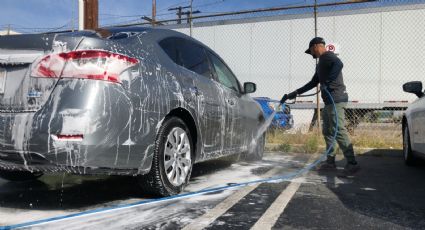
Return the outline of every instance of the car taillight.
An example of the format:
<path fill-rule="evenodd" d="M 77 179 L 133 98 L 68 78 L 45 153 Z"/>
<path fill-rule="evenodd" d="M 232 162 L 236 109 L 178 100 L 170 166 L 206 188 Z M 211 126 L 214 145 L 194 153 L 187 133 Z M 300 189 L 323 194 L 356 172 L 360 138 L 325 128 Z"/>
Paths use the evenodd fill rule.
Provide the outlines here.
<path fill-rule="evenodd" d="M 59 134 L 55 135 L 52 135 L 53 139 L 53 140 L 58 141 L 83 141 L 84 135 L 82 134 Z"/>
<path fill-rule="evenodd" d="M 65 53 L 54 54 L 50 54 L 41 58 L 33 67 L 31 71 L 31 76 L 45 78 L 77 78 L 88 79 L 103 80 L 113 82 L 120 82 L 119 75 L 125 70 L 135 65 L 139 62 L 137 59 L 122 55 L 100 50 L 81 50 L 77 51 L 73 51 Z"/>

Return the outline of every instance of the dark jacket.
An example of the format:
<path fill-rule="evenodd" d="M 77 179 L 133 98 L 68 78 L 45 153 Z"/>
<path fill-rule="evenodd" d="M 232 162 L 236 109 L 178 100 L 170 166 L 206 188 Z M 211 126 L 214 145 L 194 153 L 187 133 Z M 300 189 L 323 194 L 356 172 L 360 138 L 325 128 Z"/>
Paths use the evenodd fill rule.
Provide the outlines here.
<path fill-rule="evenodd" d="M 332 96 L 335 103 L 344 102 L 348 102 L 348 95 L 346 91 L 346 86 L 344 85 L 342 72 L 343 64 L 339 58 L 333 53 L 328 51 L 324 53 L 320 56 L 318 65 L 316 67 L 316 71 L 311 81 L 302 87 L 297 90 L 297 94 L 302 94 L 316 87 L 319 82 L 323 88 L 325 85 Z M 333 104 L 327 93 L 322 90 L 321 95 L 323 100 L 326 105 Z"/>

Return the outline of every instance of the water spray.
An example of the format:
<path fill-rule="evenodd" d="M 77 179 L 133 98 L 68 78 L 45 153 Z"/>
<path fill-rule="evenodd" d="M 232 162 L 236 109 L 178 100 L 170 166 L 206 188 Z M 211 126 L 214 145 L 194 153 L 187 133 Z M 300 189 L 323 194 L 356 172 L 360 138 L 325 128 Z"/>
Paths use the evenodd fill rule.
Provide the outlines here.
<path fill-rule="evenodd" d="M 287 104 L 295 104 L 295 99 L 294 102 L 290 103 L 278 103 L 273 112 L 265 121 L 258 130 L 257 134 L 253 140 L 252 140 L 250 145 L 250 149 L 253 149 L 256 145 L 258 140 L 267 130 L 269 128 L 276 113 L 287 106 Z M 333 138 L 332 143 L 319 159 L 318 162 L 322 161 L 326 158 L 330 151 L 334 146 L 336 139 L 336 138 L 338 131 L 338 118 L 335 104 L 334 100 L 332 96 L 326 87 L 322 87 L 321 89 L 328 95 L 332 103 L 335 114 L 336 121 L 335 128 L 335 132 Z M 321 92 L 320 90 L 312 94 L 297 95 L 297 97 L 308 97 L 316 95 Z"/>
<path fill-rule="evenodd" d="M 256 146 L 258 141 L 268 129 L 272 123 L 274 116 L 275 118 L 276 113 L 282 109 L 282 107 L 284 107 L 287 105 L 284 103 L 278 103 L 274 110 L 270 115 L 259 128 L 255 136 L 252 140 L 250 144 L 249 149 L 251 150 L 255 149 L 255 145 Z"/>

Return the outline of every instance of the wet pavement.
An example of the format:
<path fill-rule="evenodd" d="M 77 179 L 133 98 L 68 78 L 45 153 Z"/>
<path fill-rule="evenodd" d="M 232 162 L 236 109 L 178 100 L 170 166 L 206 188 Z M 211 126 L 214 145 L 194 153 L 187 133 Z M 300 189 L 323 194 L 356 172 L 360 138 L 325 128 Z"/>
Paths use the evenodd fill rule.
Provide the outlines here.
<path fill-rule="evenodd" d="M 21 225 L 25 228 L 36 229 L 92 229 L 96 227 L 107 229 L 269 229 L 425 229 L 425 164 L 421 163 L 413 168 L 403 165 L 401 151 L 372 151 L 358 158 L 362 168 L 353 178 L 338 178 L 335 172 L 321 173 L 314 171 L 292 180 L 275 183 L 264 183 L 201 194 L 194 194 L 187 197 L 178 197 L 174 199 L 156 200 L 152 197 L 145 196 L 133 177 L 111 177 L 64 175 L 45 175 L 35 182 L 11 183 L 0 179 L 0 226 L 18 226 L 17 224 L 32 222 L 32 225 Z M 230 165 L 223 161 L 206 162 L 195 166 L 190 184 L 184 194 L 280 175 L 287 175 L 301 169 L 316 156 L 301 154 L 267 153 L 263 161 L 249 163 L 241 162 Z M 343 166 L 344 162 L 340 160 L 339 166 Z M 54 218 L 68 215 L 68 218 Z"/>

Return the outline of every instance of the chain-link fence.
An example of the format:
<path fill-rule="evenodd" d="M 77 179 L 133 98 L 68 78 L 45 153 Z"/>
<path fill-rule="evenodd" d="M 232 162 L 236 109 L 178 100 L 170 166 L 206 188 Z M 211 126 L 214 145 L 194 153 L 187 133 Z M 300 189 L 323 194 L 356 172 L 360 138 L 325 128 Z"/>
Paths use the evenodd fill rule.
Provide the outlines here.
<path fill-rule="evenodd" d="M 212 17 L 193 17 L 192 27 L 188 24 L 178 24 L 174 21 L 166 21 L 164 26 L 191 35 L 216 51 L 227 63 L 235 73 L 241 82 L 251 81 L 257 83 L 257 91 L 253 96 L 279 100 L 283 94 L 291 92 L 307 83 L 313 77 L 316 61 L 304 53 L 311 38 L 315 36 L 315 32 L 329 43 L 334 44 L 344 65 L 343 74 L 350 100 L 346 109 L 347 125 L 356 144 L 365 141 L 364 146 L 375 147 L 377 139 L 384 147 L 401 148 L 401 117 L 408 104 L 414 100 L 415 96 L 402 91 L 402 84 L 409 81 L 420 80 L 425 72 L 425 60 L 422 56 L 425 52 L 425 48 L 422 44 L 425 25 L 425 1 L 399 0 L 381 0 L 347 4 L 347 1 L 336 1 L 315 6 L 306 4 L 289 7 L 229 14 L 222 14 Z M 310 130 L 316 106 L 316 95 L 297 100 L 291 107 L 295 125 L 290 133 L 304 133 Z"/>

